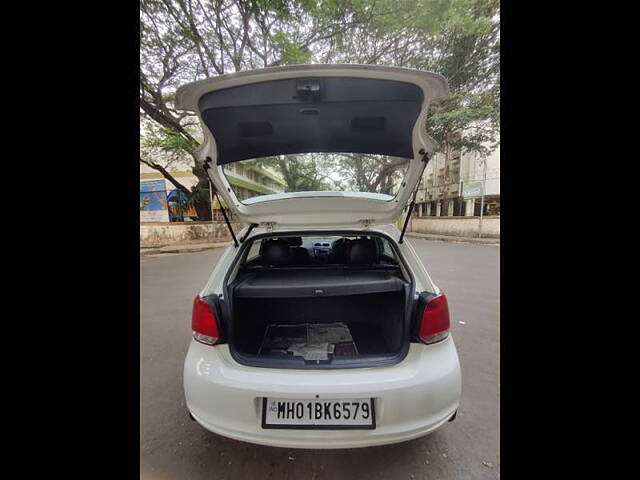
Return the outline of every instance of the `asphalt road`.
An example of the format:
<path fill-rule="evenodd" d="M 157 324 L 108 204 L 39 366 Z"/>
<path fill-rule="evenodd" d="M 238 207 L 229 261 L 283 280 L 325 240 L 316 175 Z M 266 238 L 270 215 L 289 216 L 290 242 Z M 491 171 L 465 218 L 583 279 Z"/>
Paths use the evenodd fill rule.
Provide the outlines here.
<path fill-rule="evenodd" d="M 207 279 L 222 250 L 218 249 L 205 252 L 141 257 L 141 358 L 140 424 L 141 442 L 141 477 L 147 479 L 331 479 L 492 479 L 500 477 L 500 410 L 499 339 L 500 335 L 499 284 L 500 248 L 496 246 L 438 242 L 412 238 L 411 242 L 419 253 L 434 280 L 448 295 L 453 332 L 462 365 L 462 401 L 456 420 L 426 437 L 394 445 L 357 449 L 333 450 L 304 450 L 259 446 L 228 439 L 208 432 L 189 419 L 185 409 L 182 382 L 182 367 L 190 336 L 190 315 L 192 300 Z"/>

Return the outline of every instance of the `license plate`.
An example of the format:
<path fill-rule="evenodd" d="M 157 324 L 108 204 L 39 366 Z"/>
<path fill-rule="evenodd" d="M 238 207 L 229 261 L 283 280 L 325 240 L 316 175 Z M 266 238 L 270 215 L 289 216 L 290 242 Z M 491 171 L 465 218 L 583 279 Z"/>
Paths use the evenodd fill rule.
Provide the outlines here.
<path fill-rule="evenodd" d="M 303 399 L 263 398 L 262 417 L 262 428 L 271 429 L 375 429 L 375 415 L 373 398 L 361 399 Z"/>

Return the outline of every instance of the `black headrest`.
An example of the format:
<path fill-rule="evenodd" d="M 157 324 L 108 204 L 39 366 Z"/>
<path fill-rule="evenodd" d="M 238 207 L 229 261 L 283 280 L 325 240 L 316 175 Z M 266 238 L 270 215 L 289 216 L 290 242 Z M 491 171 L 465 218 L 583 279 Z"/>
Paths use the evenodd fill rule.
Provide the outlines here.
<path fill-rule="evenodd" d="M 291 247 L 299 247 L 303 245 L 302 237 L 286 237 L 285 239 Z"/>
<path fill-rule="evenodd" d="M 291 259 L 291 254 L 288 242 L 282 239 L 270 239 L 262 242 L 261 251 L 262 262 L 264 266 L 281 266 L 290 263 Z"/>
<path fill-rule="evenodd" d="M 332 261 L 337 262 L 346 263 L 348 259 L 347 252 L 347 248 L 349 244 L 350 240 L 346 238 L 339 238 L 332 243 L 332 247 L 331 251 L 332 255 Z"/>
<path fill-rule="evenodd" d="M 348 253 L 349 257 L 349 262 L 352 264 L 376 264 L 379 260 L 379 253 L 377 245 L 373 239 L 357 239 L 359 240 L 354 240 L 349 243 L 349 249 Z"/>
<path fill-rule="evenodd" d="M 339 248 L 345 248 L 346 244 L 351 240 L 347 238 L 339 238 L 333 242 L 332 245 L 332 249 Z"/>

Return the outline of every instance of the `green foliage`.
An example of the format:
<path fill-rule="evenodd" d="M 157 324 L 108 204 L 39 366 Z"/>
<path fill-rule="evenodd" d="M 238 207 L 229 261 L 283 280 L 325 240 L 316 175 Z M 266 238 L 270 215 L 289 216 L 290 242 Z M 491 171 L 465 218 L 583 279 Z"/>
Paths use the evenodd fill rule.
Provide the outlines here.
<path fill-rule="evenodd" d="M 284 155 L 268 157 L 244 161 L 242 163 L 247 166 L 252 165 L 274 168 L 285 182 L 285 191 L 289 192 L 302 191 L 316 191 L 335 190 L 336 186 L 329 176 L 329 172 L 330 167 L 327 163 L 327 159 L 321 154 L 305 154 L 303 155 Z"/>
<path fill-rule="evenodd" d="M 345 180 L 345 189 L 353 191 L 381 193 L 389 195 L 395 195 L 398 185 L 402 180 L 406 172 L 409 160 L 384 156 L 360 154 L 341 154 L 336 156 L 338 163 L 338 171 Z"/>
<path fill-rule="evenodd" d="M 157 149 L 162 152 L 172 154 L 180 154 L 182 153 L 193 154 L 198 146 L 196 143 L 187 139 L 176 131 L 169 128 L 161 128 L 152 134 L 147 136 L 142 140 L 141 145 L 144 148 Z"/>
<path fill-rule="evenodd" d="M 307 47 L 298 45 L 292 40 L 288 34 L 282 31 L 278 31 L 272 36 L 272 40 L 274 43 L 280 54 L 280 65 L 297 64 L 303 64 L 308 63 L 311 57 L 311 52 Z"/>
<path fill-rule="evenodd" d="M 275 156 L 243 161 L 245 167 L 255 166 L 273 168 L 284 179 L 286 186 L 285 191 L 289 192 L 300 191 L 354 191 L 384 193 L 394 195 L 398 185 L 404 177 L 409 160 L 398 158 L 375 155 L 357 154 L 345 154 L 313 153 L 309 154 Z"/>
<path fill-rule="evenodd" d="M 446 148 L 477 152 L 487 156 L 497 147 L 499 140 L 499 125 L 500 121 L 499 96 L 497 89 L 475 94 L 466 91 L 462 91 L 452 94 L 450 98 L 431 106 L 429 119 L 431 135 Z"/>
<path fill-rule="evenodd" d="M 210 76 L 277 65 L 312 63 L 349 63 L 391 65 L 432 71 L 447 77 L 451 92 L 451 98 L 431 107 L 432 114 L 428 124 L 429 131 L 445 152 L 455 149 L 488 153 L 499 143 L 500 25 L 500 0 L 217 0 L 213 2 L 198 2 L 194 0 L 141 0 L 141 100 L 146 102 L 145 114 L 157 124 L 140 142 L 147 155 L 161 155 L 169 161 L 184 158 L 192 158 L 198 143 L 190 125 L 194 119 L 172 109 L 173 96 L 178 85 Z M 379 165 L 366 156 L 341 156 L 338 161 L 344 180 L 342 185 L 336 186 L 321 158 L 311 162 L 309 155 L 299 157 L 279 166 L 290 190 L 349 187 L 371 191 L 388 191 L 404 167 L 387 158 L 388 165 Z M 373 174 L 376 168 L 381 168 L 382 177 Z"/>

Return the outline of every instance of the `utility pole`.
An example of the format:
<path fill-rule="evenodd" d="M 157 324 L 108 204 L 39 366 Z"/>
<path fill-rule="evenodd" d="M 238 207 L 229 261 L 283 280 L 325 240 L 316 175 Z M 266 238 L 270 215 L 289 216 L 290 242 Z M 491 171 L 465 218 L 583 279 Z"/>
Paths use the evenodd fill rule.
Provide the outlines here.
<path fill-rule="evenodd" d="M 484 202 L 486 186 L 487 159 L 485 158 L 483 161 L 483 180 L 482 187 L 481 204 L 479 224 L 479 238 L 483 237 L 482 236 L 482 226 L 483 218 Z"/>

